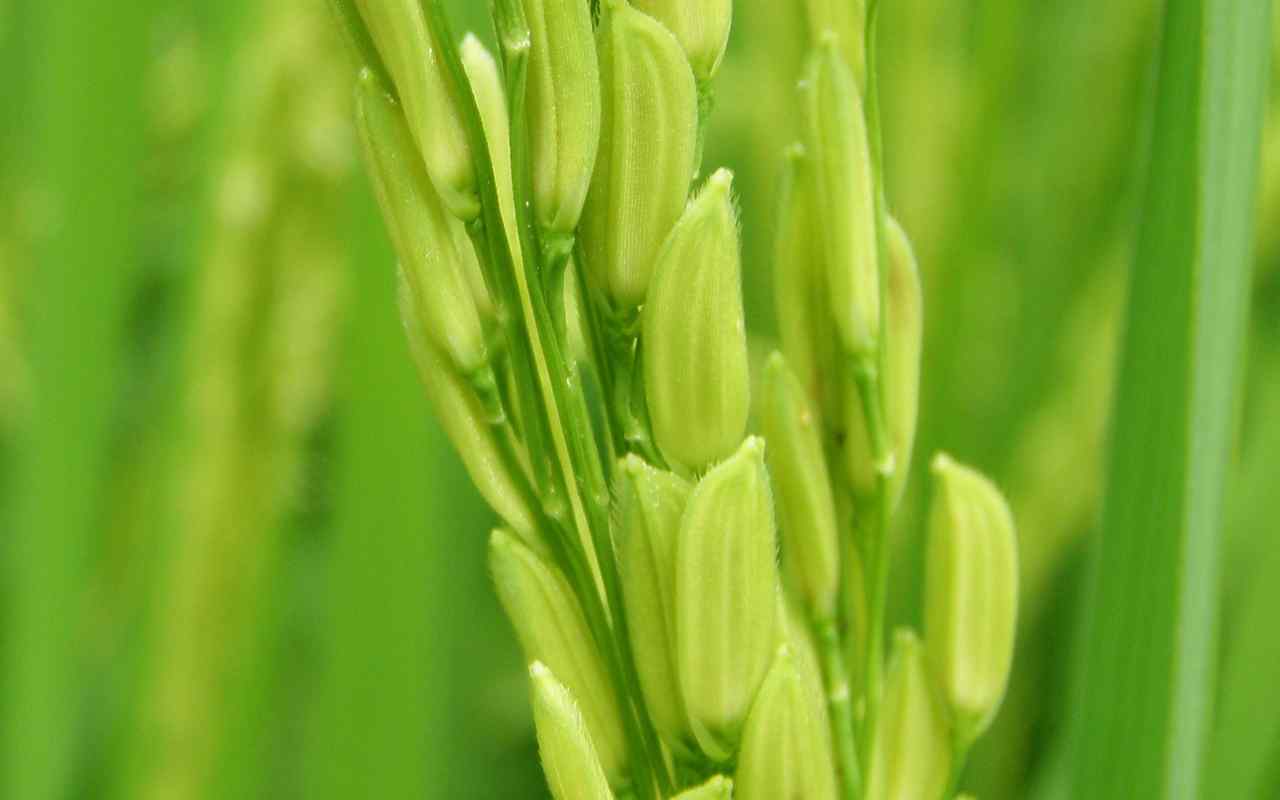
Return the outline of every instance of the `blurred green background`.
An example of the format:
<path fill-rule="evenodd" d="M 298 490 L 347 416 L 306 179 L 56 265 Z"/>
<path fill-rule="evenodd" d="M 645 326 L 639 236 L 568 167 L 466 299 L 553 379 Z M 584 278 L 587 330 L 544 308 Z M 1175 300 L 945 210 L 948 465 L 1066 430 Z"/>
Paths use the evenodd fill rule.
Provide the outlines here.
<path fill-rule="evenodd" d="M 0 798 L 542 798 L 520 655 L 488 585 L 482 546 L 490 517 L 429 415 L 399 330 L 391 255 L 356 157 L 349 123 L 352 72 L 323 0 L 130 0 L 0 0 L 0 765 Z M 896 0 L 884 3 L 882 63 L 890 201 L 915 241 L 925 275 L 927 321 L 920 454 L 943 448 L 993 474 L 1012 498 L 1024 559 L 1022 628 L 1010 697 L 968 772 L 967 785 L 984 799 L 1033 797 L 1053 766 L 1066 709 L 1082 564 L 1097 518 L 1116 343 L 1143 177 L 1160 4 L 1151 0 Z M 1280 96 L 1268 118 L 1245 400 L 1229 500 L 1217 731 L 1209 765 L 1210 797 L 1280 797 L 1280 698 L 1260 677 L 1280 656 L 1273 611 L 1280 610 L 1280 495 L 1280 187 Z M 798 135 L 794 92 L 804 45 L 801 17 L 772 0 L 737 0 L 734 39 L 720 79 L 706 162 L 739 174 L 749 321 L 763 353 L 774 329 L 768 283 L 774 192 L 783 147 Z M 917 623 L 922 480 L 915 476 L 894 576 L 894 620 Z M 487 33 L 480 0 L 453 0 L 458 29 Z"/>

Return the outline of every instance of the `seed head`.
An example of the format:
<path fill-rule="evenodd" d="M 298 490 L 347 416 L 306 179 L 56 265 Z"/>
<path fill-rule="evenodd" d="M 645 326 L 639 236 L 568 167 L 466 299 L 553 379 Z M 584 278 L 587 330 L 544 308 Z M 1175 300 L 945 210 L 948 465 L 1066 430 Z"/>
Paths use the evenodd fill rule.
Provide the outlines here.
<path fill-rule="evenodd" d="M 732 0 L 634 0 L 636 7 L 660 21 L 673 33 L 684 49 L 696 77 L 701 82 L 710 81 L 719 67 L 727 46 L 732 20 Z"/>
<path fill-rule="evenodd" d="M 530 667 L 531 695 L 539 750 L 546 777 L 555 800 L 613 800 L 614 796 L 607 781 L 583 718 L 570 690 L 559 682 L 547 666 L 536 660 Z"/>
<path fill-rule="evenodd" d="M 659 733 L 677 753 L 694 751 L 692 737 L 676 674 L 675 597 L 676 552 L 681 521 L 692 487 L 673 473 L 659 470 L 632 454 L 621 461 L 618 468 L 616 544 L 632 647 L 646 704 Z"/>
<path fill-rule="evenodd" d="M 589 4 L 580 0 L 522 0 L 531 37 L 527 104 L 533 173 L 534 207 L 538 224 L 549 233 L 572 234 L 580 218 L 596 160 L 601 128 L 601 90 L 597 55 Z"/>
<path fill-rule="evenodd" d="M 407 120 L 433 184 L 450 212 L 464 221 L 475 219 L 480 210 L 470 146 L 453 84 L 449 77 L 419 0 L 357 0 L 358 7 L 403 102 Z"/>
<path fill-rule="evenodd" d="M 497 320 L 496 306 L 489 291 L 477 253 L 464 225 L 456 220 L 449 225 L 453 235 L 455 251 L 459 254 L 463 276 L 466 281 L 477 311 L 486 330 L 490 330 Z"/>
<path fill-rule="evenodd" d="M 896 469 L 891 488 L 895 504 L 901 500 L 911 462 L 918 419 L 920 377 L 923 336 L 923 303 L 919 270 L 913 248 L 905 231 L 895 219 L 889 218 L 887 230 L 888 257 L 887 296 L 887 351 L 886 412 L 895 454 Z"/>
<path fill-rule="evenodd" d="M 1018 572 L 1015 531 L 1012 515 L 999 490 L 985 477 L 941 454 L 934 459 L 935 494 L 931 516 L 926 584 L 925 619 L 928 650 L 962 740 L 968 744 L 987 728 L 1004 695 L 1011 667 L 1016 625 Z"/>
<path fill-rule="evenodd" d="M 586 621 L 567 581 L 530 548 L 506 532 L 498 529 L 491 537 L 489 551 L 490 568 L 503 606 L 514 626 L 526 658 L 530 661 L 541 661 L 554 671 L 578 702 L 600 765 L 613 785 L 624 783 L 626 746 L 620 714 L 608 675 L 593 642 Z"/>
<path fill-rule="evenodd" d="M 763 416 L 764 434 L 769 445 L 769 467 L 777 493 L 784 566 L 802 595 L 811 614 L 817 619 L 831 620 L 835 618 L 839 579 L 839 542 L 833 497 L 820 435 L 820 421 L 811 408 L 804 390 L 780 353 L 773 353 L 765 368 Z"/>
<path fill-rule="evenodd" d="M 784 644 L 778 651 L 755 700 L 745 726 L 735 780 L 737 800 L 832 800 L 836 798 L 835 773 L 829 739 L 816 707 L 816 693 L 803 685 L 803 677 L 788 648 Z"/>
<path fill-rule="evenodd" d="M 536 526 L 532 510 L 505 465 L 483 406 L 472 385 L 455 367 L 444 358 L 427 337 L 428 329 L 417 295 L 412 289 L 402 267 L 400 271 L 399 298 L 402 319 L 413 357 L 436 415 L 467 469 L 472 480 L 483 497 L 505 522 L 526 541 L 533 541 Z"/>
<path fill-rule="evenodd" d="M 698 122 L 697 93 L 692 71 L 676 38 L 657 21 L 617 0 L 605 2 L 598 34 L 603 114 L 599 155 L 582 219 L 580 236 L 586 256 L 586 267 L 594 282 L 620 311 L 632 310 L 644 303 L 658 253 L 685 206 L 695 167 Z"/>
<path fill-rule="evenodd" d="M 683 791 L 672 800 L 731 800 L 734 795 L 732 780 L 722 775 L 716 775 L 702 785 Z"/>
<path fill-rule="evenodd" d="M 366 70 L 359 83 L 357 113 L 359 128 L 377 195 L 411 293 L 420 312 L 424 335 L 465 374 L 473 374 L 489 364 L 484 333 L 469 273 L 475 258 L 459 222 L 446 211 L 422 168 L 400 109 Z"/>
<path fill-rule="evenodd" d="M 866 54 L 866 0 L 806 0 L 811 41 L 822 41 L 824 37 L 833 37 L 838 44 L 841 53 L 851 67 L 860 88 L 865 86 Z"/>
<path fill-rule="evenodd" d="M 749 380 L 737 222 L 731 196 L 731 173 L 720 169 L 691 202 L 662 250 L 642 318 L 642 341 L 647 399 L 656 442 L 668 460 L 694 472 L 732 454 L 744 435 L 749 407 Z"/>
<path fill-rule="evenodd" d="M 677 666 L 682 694 L 698 744 L 714 761 L 724 761 L 734 752 L 750 705 L 767 670 L 777 642 L 776 606 L 779 583 L 776 564 L 776 541 L 772 499 L 764 464 L 764 442 L 753 436 L 732 457 L 710 470 L 695 487 L 683 518 L 677 547 L 676 608 Z"/>
<path fill-rule="evenodd" d="M 886 318 L 888 332 L 884 381 L 885 412 L 894 456 L 895 469 L 890 489 L 894 504 L 900 502 L 909 472 L 917 424 L 923 332 L 923 305 L 918 265 L 908 237 L 896 220 L 889 218 L 887 234 L 889 264 Z M 874 459 L 860 399 L 856 391 L 846 393 L 846 464 L 856 498 L 869 498 L 875 490 Z"/>
<path fill-rule="evenodd" d="M 519 251 L 519 236 L 517 228 L 510 144 L 510 124 L 506 93 L 500 71 L 495 58 L 477 37 L 469 33 L 463 40 L 459 53 L 479 111 L 495 180 L 500 211 L 509 245 L 514 253 Z"/>
<path fill-rule="evenodd" d="M 942 796 L 950 776 L 952 752 L 951 733 L 947 725 L 945 713 L 937 699 L 922 644 L 914 633 L 900 630 L 895 636 L 882 709 L 877 728 L 867 794 L 868 800 L 898 800 L 908 798 L 936 798 Z"/>
<path fill-rule="evenodd" d="M 781 591 L 778 600 L 778 612 L 779 640 L 789 648 L 793 660 L 800 673 L 802 685 L 814 694 L 813 709 L 818 718 L 823 730 L 829 741 L 830 723 L 822 668 L 812 625 L 807 614 L 792 597 L 790 592 Z"/>
<path fill-rule="evenodd" d="M 841 390 L 836 355 L 838 347 L 833 340 L 830 304 L 826 291 L 825 259 L 817 213 L 818 206 L 812 160 L 800 143 L 786 148 L 785 167 L 779 191 L 774 254 L 773 288 L 781 345 L 789 365 L 801 382 L 809 398 L 825 419 L 836 420 L 844 412 L 839 399 Z"/>
<path fill-rule="evenodd" d="M 813 162 L 820 231 L 831 311 L 842 346 L 849 355 L 867 357 L 875 353 L 879 336 L 880 297 L 871 160 L 861 99 L 853 76 L 835 41 L 828 36 L 811 57 L 802 91 L 806 115 L 807 146 Z"/>

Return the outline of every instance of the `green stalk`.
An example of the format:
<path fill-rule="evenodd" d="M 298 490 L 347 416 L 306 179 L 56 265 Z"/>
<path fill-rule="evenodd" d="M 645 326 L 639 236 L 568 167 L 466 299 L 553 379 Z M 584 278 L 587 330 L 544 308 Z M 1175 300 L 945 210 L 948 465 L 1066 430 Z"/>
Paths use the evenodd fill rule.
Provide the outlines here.
<path fill-rule="evenodd" d="M 698 120 L 694 165 L 694 176 L 698 176 L 701 172 L 705 148 L 707 132 L 715 104 L 715 95 L 712 82 L 699 80 L 697 86 Z"/>
<path fill-rule="evenodd" d="M 568 265 L 574 249 L 574 237 L 566 237 L 539 230 L 536 235 L 540 245 L 540 260 L 543 290 L 547 298 L 555 336 L 561 348 L 567 347 L 567 323 L 565 307 L 565 280 Z"/>
<path fill-rule="evenodd" d="M 855 360 L 853 371 L 863 410 L 876 472 L 876 505 L 868 545 L 868 627 L 867 658 L 864 673 L 866 716 L 861 740 L 863 767 L 869 769 L 879 715 L 884 657 L 892 504 L 891 482 L 896 468 L 885 414 L 883 377 L 886 373 L 887 303 L 887 218 L 878 59 L 879 43 L 877 33 L 880 1 L 871 0 L 868 7 L 866 26 L 867 125 L 872 166 L 877 259 L 880 297 L 880 333 L 874 359 L 867 358 Z"/>
<path fill-rule="evenodd" d="M 951 765 L 950 774 L 946 786 L 939 800 L 953 800 L 957 795 L 971 745 L 963 741 L 957 736 L 953 736 Z"/>
<path fill-rule="evenodd" d="M 864 695 L 866 710 L 861 741 L 863 767 L 869 771 L 879 713 L 883 679 L 889 557 L 889 534 L 891 519 L 891 481 L 895 467 L 881 397 L 881 384 L 877 371 L 868 360 L 858 360 L 853 367 L 855 381 L 861 400 L 876 470 L 876 486 L 875 509 L 866 545 L 868 626 L 866 660 L 864 667 Z"/>
<path fill-rule="evenodd" d="M 598 298 L 583 274 L 578 276 L 579 302 L 585 316 L 584 320 L 593 363 L 597 368 L 604 398 L 605 417 L 608 422 L 609 436 L 615 454 L 629 452 L 627 431 L 629 419 L 626 413 L 627 406 L 622 403 L 618 388 L 621 381 L 629 384 L 630 366 L 619 357 L 611 320 L 607 319 L 608 313 L 605 300 Z M 585 254 L 579 239 L 575 244 L 574 258 L 579 269 L 585 264 Z"/>
<path fill-rule="evenodd" d="M 649 784 L 647 773 L 651 771 L 661 791 L 669 794 L 674 787 L 662 761 L 660 745 L 647 713 L 634 666 L 621 591 L 621 583 L 610 533 L 610 491 L 595 443 L 581 379 L 571 370 L 563 353 L 563 339 L 557 337 L 554 315 L 545 293 L 548 284 L 563 288 L 560 280 L 528 279 L 528 294 L 535 318 L 527 323 L 541 332 L 542 356 L 550 378 L 550 402 L 547 410 L 554 420 L 557 415 L 568 446 L 570 464 L 565 468 L 577 481 L 565 480 L 574 486 L 587 517 L 586 522 L 604 589 L 603 602 L 612 622 L 612 646 L 602 641 L 599 646 L 611 656 L 622 684 L 623 707 L 634 712 L 626 715 L 636 728 L 643 757 L 642 786 Z M 531 204 L 519 201 L 532 196 L 532 172 L 523 112 L 523 80 L 517 80 L 508 88 L 512 93 L 512 163 L 517 192 L 517 220 L 522 249 L 533 264 L 533 276 L 550 276 L 554 267 L 540 258 L 546 251 L 538 239 L 538 231 L 530 213 Z"/>
<path fill-rule="evenodd" d="M 528 279 L 518 283 L 528 336 L 530 362 L 539 365 L 544 415 L 552 424 L 552 436 L 560 463 L 561 480 L 578 517 L 579 541 L 588 557 L 592 556 L 603 595 L 582 586 L 579 591 L 601 649 L 613 669 L 618 691 L 630 735 L 639 788 L 656 786 L 668 794 L 673 786 L 662 759 L 657 737 L 647 716 L 634 669 L 621 600 L 620 583 L 609 533 L 609 492 L 591 430 L 581 381 L 570 372 L 555 333 L 555 325 L 545 293 L 547 268 L 528 206 L 520 200 L 531 196 L 531 173 L 524 125 L 524 72 L 530 40 L 517 6 L 501 3 L 502 18 L 499 31 L 507 73 L 512 126 L 511 147 L 513 174 L 517 183 L 517 226 Z M 485 141 L 483 128 L 439 0 L 423 0 L 443 56 L 458 89 L 472 141 L 481 146 Z M 488 229 L 502 230 L 498 203 L 493 172 L 485 146 L 474 147 Z M 516 261 L 502 235 L 498 250 L 516 273 Z M 613 621 L 611 626 L 601 624 L 602 618 Z"/>
<path fill-rule="evenodd" d="M 841 793 L 846 800 L 857 800 L 863 796 L 863 782 L 856 749 L 851 691 L 847 668 L 844 658 L 844 649 L 838 630 L 833 622 L 827 621 L 814 624 L 814 632 L 822 663 L 822 671 L 826 681 L 826 693 L 830 711 L 836 762 Z"/>
<path fill-rule="evenodd" d="M 636 318 L 609 308 L 601 313 L 605 318 L 602 324 L 604 340 L 613 381 L 609 388 L 610 412 L 616 423 L 621 451 L 638 453 L 651 463 L 665 467 L 666 463 L 654 443 L 651 429 L 643 410 L 642 401 L 640 338 L 638 332 L 639 322 Z"/>
<path fill-rule="evenodd" d="M 873 181 L 873 195 L 876 226 L 876 243 L 880 298 L 880 328 L 877 351 L 877 383 L 883 383 L 879 378 L 887 374 L 886 362 L 887 356 L 886 342 L 888 335 L 888 251 L 887 244 L 888 214 L 886 196 L 882 123 L 882 110 L 879 89 L 878 57 L 879 53 L 878 24 L 880 0 L 871 0 L 868 9 L 866 38 L 867 70 L 867 122 Z M 879 387 L 882 397 L 883 385 Z"/>
<path fill-rule="evenodd" d="M 520 307 L 518 292 L 511 277 L 515 268 L 505 244 L 506 234 L 501 219 L 493 219 L 486 204 L 482 221 L 467 228 L 483 270 L 487 288 L 500 301 L 499 325 L 514 378 L 514 386 L 505 390 L 504 405 L 510 408 L 519 408 L 523 431 L 529 451 L 533 453 L 549 452 L 552 434 L 540 409 L 542 393 L 532 369 L 532 345 L 523 328 L 507 309 Z M 535 485 L 540 504 L 561 527 L 568 523 L 570 512 L 567 506 L 567 491 L 549 459 L 532 459 Z M 503 262 L 501 269 L 494 266 Z"/>
<path fill-rule="evenodd" d="M 347 42 L 358 64 L 372 71 L 382 87 L 398 100 L 395 86 L 365 26 L 353 0 L 329 0 L 329 4 L 339 21 Z"/>
<path fill-rule="evenodd" d="M 540 259 L 541 251 L 521 198 L 530 196 L 521 177 L 517 177 L 516 226 L 519 235 L 518 252 L 513 252 L 502 226 L 496 192 L 484 196 L 485 215 L 497 215 L 503 254 L 510 269 L 524 323 L 522 331 L 528 347 L 528 359 L 521 367 L 533 366 L 542 401 L 541 413 L 532 415 L 547 423 L 550 443 L 560 467 L 559 478 L 568 499 L 583 550 L 590 560 L 593 555 L 589 519 L 593 497 L 583 489 L 590 471 L 582 468 L 581 437 L 574 435 L 584 430 L 573 425 L 564 395 L 569 378 L 545 296 L 544 278 L 547 274 Z M 517 6 L 511 6 L 506 17 L 507 25 L 499 32 L 507 77 L 511 126 L 511 155 L 513 176 L 522 176 L 527 144 L 522 134 L 529 35 Z M 494 188 L 497 181 L 488 158 L 483 126 L 448 23 L 438 0 L 428 0 L 435 34 L 462 101 L 472 134 L 474 156 L 487 173 L 483 179 L 485 187 Z M 599 563 L 592 563 L 597 583 L 603 584 Z"/>

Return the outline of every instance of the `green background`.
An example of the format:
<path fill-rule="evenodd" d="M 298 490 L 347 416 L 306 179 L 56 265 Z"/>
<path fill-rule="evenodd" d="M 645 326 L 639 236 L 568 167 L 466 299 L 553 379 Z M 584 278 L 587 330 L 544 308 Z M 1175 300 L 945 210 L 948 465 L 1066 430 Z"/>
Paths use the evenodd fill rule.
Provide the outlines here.
<path fill-rule="evenodd" d="M 431 417 L 410 362 L 395 309 L 393 260 L 346 127 L 353 76 L 323 2 L 0 0 L 0 721 L 0 798 L 360 797 L 543 797 L 520 657 L 487 581 L 483 542 L 492 520 Z M 926 455 L 941 448 L 988 471 L 1009 494 L 1019 526 L 1023 565 L 1020 641 L 1009 699 L 966 774 L 966 785 L 984 799 L 1052 796 L 1080 689 L 1072 689 L 1085 582 L 1106 483 L 1108 430 L 1130 270 L 1151 175 L 1187 167 L 1152 143 L 1163 4 L 1149 0 L 884 0 L 882 73 L 890 204 L 915 241 L 924 274 L 927 319 L 919 449 L 893 576 L 893 620 L 917 625 Z M 1219 561 L 1222 595 L 1213 642 L 1212 720 L 1204 797 L 1280 798 L 1280 691 L 1268 677 L 1280 652 L 1277 476 L 1280 469 L 1280 97 L 1266 111 L 1249 319 L 1243 367 Z M 773 322 L 768 282 L 774 193 L 783 147 L 798 135 L 794 90 L 803 54 L 802 18 L 771 0 L 738 0 L 731 50 L 719 79 L 705 167 L 731 166 L 740 192 L 748 323 L 760 356 L 770 347 Z M 246 162 L 271 181 L 266 220 L 238 223 L 227 198 L 251 204 L 256 183 L 237 183 Z M 458 29 L 484 32 L 482 2 L 453 0 Z M 230 318 L 216 312 L 222 291 L 249 297 Z"/>

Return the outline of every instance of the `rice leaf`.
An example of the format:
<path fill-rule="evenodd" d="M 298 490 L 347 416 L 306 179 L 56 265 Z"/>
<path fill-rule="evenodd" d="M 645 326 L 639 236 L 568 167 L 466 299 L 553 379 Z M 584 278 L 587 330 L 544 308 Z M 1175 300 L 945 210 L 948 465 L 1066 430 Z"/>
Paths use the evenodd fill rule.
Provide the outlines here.
<path fill-rule="evenodd" d="M 1273 621 L 1280 604 L 1280 550 L 1274 543 L 1276 513 L 1280 510 L 1273 488 L 1280 448 L 1280 359 L 1273 356 L 1255 388 L 1254 427 L 1250 431 L 1238 481 L 1231 496 L 1232 556 L 1224 572 L 1235 591 L 1228 606 L 1218 708 L 1209 752 L 1204 795 L 1208 797 L 1265 797 L 1275 788 L 1273 779 L 1280 754 L 1280 686 L 1269 666 L 1280 662 L 1280 634 Z"/>
<path fill-rule="evenodd" d="M 7 574 L 1 627 L 6 642 L 0 669 L 0 796 L 38 800 L 66 796 L 75 768 L 82 702 L 92 678 L 82 672 L 83 605 L 86 568 L 101 530 L 114 424 L 119 410 L 126 309 L 136 273 L 138 198 L 143 170 L 143 84 L 150 3 L 92 4 L 34 3 L 25 12 L 33 57 L 26 112 L 13 144 L 29 177 L 38 222 L 26 292 L 30 311 L 23 337 L 29 352 L 31 403 L 18 438 L 11 493 L 0 510 L 0 562 Z"/>
<path fill-rule="evenodd" d="M 428 796 L 432 749 L 425 732 L 444 729 L 431 706 L 446 699 L 440 672 L 448 651 L 432 644 L 428 601 L 436 596 L 451 564 L 448 548 L 462 546 L 452 521 L 437 510 L 447 486 L 438 473 L 444 443 L 429 421 L 422 389 L 407 351 L 396 307 L 394 264 L 371 199 L 362 194 L 351 238 L 349 318 L 339 369 L 334 534 L 325 587 L 324 664 L 310 724 L 304 795 L 316 798 Z M 476 530 L 476 548 L 484 531 Z"/>
<path fill-rule="evenodd" d="M 1212 680 L 1217 649 L 1218 572 L 1225 477 L 1230 454 L 1247 308 L 1262 109 L 1268 58 L 1269 4 L 1266 0 L 1171 0 L 1166 4 L 1147 197 L 1131 277 L 1129 312 L 1112 432 L 1108 491 L 1090 593 L 1071 762 L 1071 796 L 1095 798 L 1191 798 L 1198 794 L 1214 695 Z"/>

